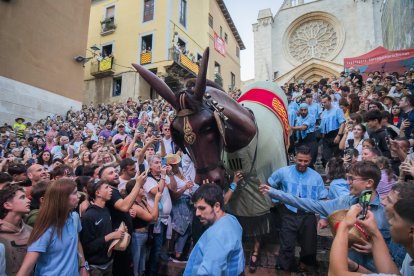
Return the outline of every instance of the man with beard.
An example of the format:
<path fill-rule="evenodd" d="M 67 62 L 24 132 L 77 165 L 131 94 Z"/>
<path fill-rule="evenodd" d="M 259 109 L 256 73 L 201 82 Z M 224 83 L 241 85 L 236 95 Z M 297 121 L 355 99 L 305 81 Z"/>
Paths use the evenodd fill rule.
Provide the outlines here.
<path fill-rule="evenodd" d="M 196 215 L 202 224 L 209 227 L 203 234 L 194 247 L 189 258 L 184 275 L 241 275 L 244 271 L 244 254 L 242 244 L 242 227 L 234 216 L 225 213 L 223 192 L 220 187 L 213 183 L 209 183 L 201 186 L 194 194 L 192 198 L 196 211 Z"/>
<path fill-rule="evenodd" d="M 348 209 L 353 205 L 359 202 L 359 197 L 364 190 L 371 190 L 372 194 L 369 205 L 370 210 L 375 217 L 378 227 L 381 232 L 383 237 L 389 246 L 390 238 L 389 225 L 385 215 L 385 209 L 381 202 L 376 189 L 381 178 L 381 172 L 377 165 L 370 161 L 359 161 L 352 165 L 348 172 L 347 179 L 350 189 L 350 194 L 346 195 L 330 200 L 320 200 L 309 198 L 304 198 L 299 194 L 294 194 L 275 189 L 270 181 L 273 175 L 269 179 L 269 184 L 260 185 L 260 189 L 264 194 L 268 194 L 272 199 L 279 200 L 285 204 L 310 212 L 318 213 L 322 216 L 328 216 L 337 210 Z M 371 252 L 371 245 L 368 243 L 354 244 L 348 254 L 349 258 L 358 264 L 374 272 L 375 268 Z M 391 249 L 391 255 L 395 258 L 397 252 Z M 313 182 L 308 179 L 307 183 Z"/>
<path fill-rule="evenodd" d="M 302 146 L 308 146 L 311 150 L 311 154 L 312 158 L 311 163 L 308 165 L 313 168 L 314 163 L 316 162 L 318 151 L 318 146 L 315 132 L 316 118 L 308 112 L 309 107 L 307 103 L 302 103 L 299 110 L 300 116 L 297 117 L 295 121 L 295 125 L 290 128 L 295 131 L 296 139 L 296 143 L 295 148 L 298 148 Z"/>
<path fill-rule="evenodd" d="M 132 219 L 128 213 L 136 198 L 139 193 L 140 188 L 144 184 L 146 177 L 146 172 L 139 175 L 136 179 L 136 183 L 130 194 L 123 199 L 117 188 L 119 184 L 119 176 L 114 167 L 110 166 L 105 166 L 99 172 L 99 178 L 105 182 L 112 186 L 112 197 L 106 202 L 106 206 L 110 211 L 113 230 L 118 229 L 121 223 L 124 222 L 130 234 L 132 234 L 133 228 Z M 129 245 L 125 251 L 114 251 L 113 254 L 114 259 L 112 271 L 113 275 L 132 275 L 132 257 L 130 245 Z"/>
<path fill-rule="evenodd" d="M 291 275 L 292 272 L 296 272 L 298 267 L 296 263 L 295 254 L 296 239 L 299 237 L 299 243 L 301 247 L 300 259 L 301 263 L 301 267 L 315 270 L 317 265 L 316 258 L 317 232 L 317 222 L 315 214 L 312 212 L 304 211 L 288 204 L 283 204 L 280 206 L 281 220 L 281 227 L 279 236 L 280 244 L 280 248 L 278 264 L 284 272 L 284 275 Z M 315 171 L 308 167 L 311 162 L 311 151 L 309 147 L 303 146 L 296 149 L 295 165 L 284 167 L 277 170 L 269 177 L 268 182 L 271 186 L 298 197 L 316 200 L 326 198 L 328 194 L 321 176 Z M 326 225 L 320 225 L 321 228 Z"/>

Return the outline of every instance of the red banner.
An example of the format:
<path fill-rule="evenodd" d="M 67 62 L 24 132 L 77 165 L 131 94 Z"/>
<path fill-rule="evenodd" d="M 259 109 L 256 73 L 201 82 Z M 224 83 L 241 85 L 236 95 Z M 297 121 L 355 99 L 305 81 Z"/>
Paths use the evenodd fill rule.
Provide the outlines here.
<path fill-rule="evenodd" d="M 286 107 L 282 99 L 275 94 L 267 90 L 262 89 L 258 88 L 253 88 L 242 95 L 238 100 L 239 104 L 244 101 L 254 102 L 266 107 L 275 114 L 281 123 L 283 127 L 284 131 L 284 139 L 286 148 L 290 147 L 289 146 L 289 126 L 288 115 Z"/>
<path fill-rule="evenodd" d="M 344 58 L 344 67 L 346 68 L 355 67 L 374 64 L 388 63 L 396 61 L 414 58 L 414 48 L 395 51 L 390 51 L 383 47 L 379 47 L 363 55 L 357 57 L 351 58 Z"/>
<path fill-rule="evenodd" d="M 219 36 L 218 36 L 216 32 L 214 32 L 214 47 L 221 55 L 225 56 L 226 52 L 225 45 L 225 41 Z"/>

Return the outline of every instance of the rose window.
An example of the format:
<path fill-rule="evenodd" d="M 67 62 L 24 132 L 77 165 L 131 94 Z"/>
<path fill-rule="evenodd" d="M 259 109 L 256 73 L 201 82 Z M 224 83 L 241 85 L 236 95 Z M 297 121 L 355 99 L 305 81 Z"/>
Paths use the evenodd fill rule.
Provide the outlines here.
<path fill-rule="evenodd" d="M 288 41 L 288 48 L 291 55 L 294 59 L 300 62 L 304 62 L 311 58 L 327 59 L 332 52 L 334 52 L 338 44 L 338 37 L 335 28 L 329 23 L 323 20 L 317 20 L 313 21 L 309 21 L 305 22 L 295 29 L 291 34 Z"/>

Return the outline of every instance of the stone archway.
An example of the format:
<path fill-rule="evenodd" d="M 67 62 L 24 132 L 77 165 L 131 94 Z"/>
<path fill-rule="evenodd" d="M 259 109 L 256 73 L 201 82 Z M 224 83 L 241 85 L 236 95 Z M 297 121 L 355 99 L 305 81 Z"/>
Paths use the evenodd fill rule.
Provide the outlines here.
<path fill-rule="evenodd" d="M 334 76 L 338 77 L 340 72 L 343 71 L 343 66 L 336 63 L 315 58 L 312 58 L 276 79 L 275 82 L 281 84 L 285 83 L 296 82 L 300 80 L 307 82 L 313 82 L 318 81 L 322 78 L 330 78 Z"/>

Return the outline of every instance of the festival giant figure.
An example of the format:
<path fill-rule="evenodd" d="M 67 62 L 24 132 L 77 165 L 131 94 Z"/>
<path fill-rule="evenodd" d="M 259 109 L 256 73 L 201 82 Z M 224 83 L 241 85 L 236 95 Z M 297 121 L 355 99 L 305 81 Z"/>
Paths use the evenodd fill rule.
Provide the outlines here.
<path fill-rule="evenodd" d="M 208 47 L 203 54 L 197 79 L 188 81 L 185 90 L 176 94 L 160 79 L 150 71 L 139 65 L 132 64 L 139 73 L 161 97 L 165 99 L 177 111 L 177 115 L 170 127 L 174 142 L 187 152 L 193 161 L 196 169 L 196 177 L 195 182 L 201 184 L 206 180 L 216 183 L 223 187 L 227 186 L 225 174 L 241 170 L 243 174 L 243 181 L 236 190 L 227 207 L 227 211 L 237 216 L 243 228 L 244 237 L 255 237 L 255 257 L 252 261 L 256 262 L 260 244 L 259 237 L 270 232 L 271 224 L 271 215 L 269 210 L 272 204 L 269 196 L 263 196 L 259 189 L 260 183 L 265 183 L 272 172 L 281 167 L 286 166 L 286 150 L 288 143 L 288 135 L 287 100 L 281 88 L 270 82 L 258 82 L 244 89 L 237 103 L 231 98 L 215 83 L 206 79 L 209 51 Z"/>

